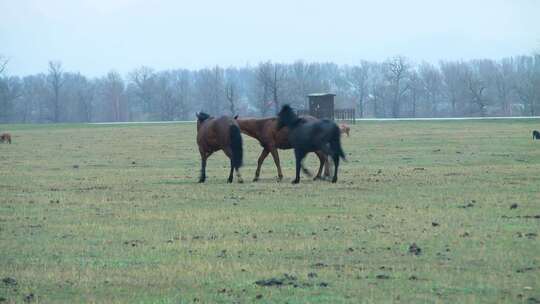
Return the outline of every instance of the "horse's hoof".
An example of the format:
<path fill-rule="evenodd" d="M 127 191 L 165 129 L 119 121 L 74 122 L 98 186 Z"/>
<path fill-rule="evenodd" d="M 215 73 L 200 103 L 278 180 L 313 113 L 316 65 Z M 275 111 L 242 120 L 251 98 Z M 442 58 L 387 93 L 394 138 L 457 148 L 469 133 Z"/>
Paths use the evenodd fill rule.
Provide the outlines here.
<path fill-rule="evenodd" d="M 337 178 L 333 178 L 332 181 L 332 183 L 336 183 L 337 182 Z"/>
<path fill-rule="evenodd" d="M 201 179 L 197 182 L 199 183 L 203 183 L 206 181 L 203 179 Z"/>
<path fill-rule="evenodd" d="M 228 179 L 227 182 L 228 183 L 232 183 L 233 180 L 232 179 Z"/>
<path fill-rule="evenodd" d="M 253 180 L 253 182 L 258 182 L 259 180 L 258 176 L 257 178 L 256 176 Z"/>
<path fill-rule="evenodd" d="M 299 182 L 299 180 L 294 180 L 293 179 L 292 184 L 298 184 Z"/>
<path fill-rule="evenodd" d="M 243 179 L 238 179 L 238 183 L 242 184 L 243 183 L 244 183 Z"/>
<path fill-rule="evenodd" d="M 278 181 L 282 181 L 283 177 L 282 175 L 279 175 L 277 179 Z"/>
<path fill-rule="evenodd" d="M 320 176 L 316 176 L 312 179 L 315 181 L 320 180 L 322 180 L 322 177 Z"/>

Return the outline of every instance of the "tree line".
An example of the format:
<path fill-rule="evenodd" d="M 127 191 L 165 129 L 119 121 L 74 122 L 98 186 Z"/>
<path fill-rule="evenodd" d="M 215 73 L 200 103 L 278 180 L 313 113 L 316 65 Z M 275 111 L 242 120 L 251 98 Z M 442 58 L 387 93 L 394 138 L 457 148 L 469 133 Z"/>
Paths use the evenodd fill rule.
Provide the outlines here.
<path fill-rule="evenodd" d="M 498 60 L 486 59 L 463 61 L 442 61 L 437 64 L 424 62 L 417 64 L 405 57 L 397 56 L 381 62 L 362 61 L 356 65 L 344 65 L 299 61 L 289 64 L 266 62 L 253 66 L 223 68 L 218 66 L 196 70 L 180 69 L 157 71 L 144 65 L 123 76 L 114 70 L 101 77 L 86 77 L 80 73 L 67 71 L 59 61 L 50 61 L 46 72 L 22 77 L 8 74 L 9 61 L 0 55 L 0 123 L 32 123 L 193 120 L 195 111 L 204 111 L 213 115 L 238 114 L 245 116 L 273 116 L 282 104 L 287 103 L 298 109 L 307 108 L 307 93 L 331 92 L 336 94 L 336 108 L 355 108 L 358 117 L 394 118 L 413 117 L 521 116 L 534 116 L 540 114 L 540 53 L 528 56 L 516 56 Z"/>

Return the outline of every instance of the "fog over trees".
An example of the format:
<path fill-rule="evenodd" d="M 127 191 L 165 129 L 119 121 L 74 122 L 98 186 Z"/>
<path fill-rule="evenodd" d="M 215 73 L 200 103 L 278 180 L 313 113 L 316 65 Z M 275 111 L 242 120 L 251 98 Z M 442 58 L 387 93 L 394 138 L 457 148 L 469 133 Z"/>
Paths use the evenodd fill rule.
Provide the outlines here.
<path fill-rule="evenodd" d="M 496 116 L 532 116 L 540 114 L 540 53 L 528 56 L 517 56 L 498 60 L 484 59 L 465 61 L 441 61 L 437 65 L 425 62 L 415 63 L 405 57 L 397 56 L 381 62 L 362 61 L 357 65 L 297 61 L 291 64 L 262 62 L 255 66 L 233 67 L 214 67 L 197 70 L 177 69 L 158 71 L 146 66 L 139 67 L 124 76 L 113 70 L 101 77 L 91 78 L 70 70 L 59 61 L 50 61 L 46 72 L 22 77 L 9 74 L 9 59 L 0 55 L 0 123 L 28 123 L 193 120 L 195 111 L 204 111 L 213 115 L 238 114 L 245 116 L 273 116 L 282 104 L 288 103 L 299 109 L 307 107 L 307 93 L 331 92 L 336 94 L 336 108 L 355 108 L 358 117 L 384 118 Z"/>

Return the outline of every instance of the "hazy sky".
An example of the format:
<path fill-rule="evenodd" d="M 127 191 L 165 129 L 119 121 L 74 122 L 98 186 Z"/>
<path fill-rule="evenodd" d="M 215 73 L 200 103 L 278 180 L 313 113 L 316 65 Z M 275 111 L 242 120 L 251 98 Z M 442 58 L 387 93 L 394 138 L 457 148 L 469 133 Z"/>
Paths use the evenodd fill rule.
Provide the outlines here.
<path fill-rule="evenodd" d="M 312 0 L 308 1 L 280 0 L 263 1 L 249 0 L 140 1 L 136 0 L 0 0 L 0 53 L 10 59 L 7 73 L 18 75 L 46 72 L 48 60 L 61 60 L 66 71 L 77 71 L 90 76 L 100 76 L 113 69 L 125 74 L 134 68 L 145 65 L 158 69 L 210 67 L 214 65 L 231 66 L 255 65 L 261 61 L 292 62 L 298 59 L 345 64 L 356 64 L 362 59 L 381 61 L 393 55 L 404 55 L 418 62 L 425 60 L 436 62 L 440 59 L 498 58 L 529 53 L 540 47 L 540 0 L 393 0 L 376 1 L 344 0 Z"/>

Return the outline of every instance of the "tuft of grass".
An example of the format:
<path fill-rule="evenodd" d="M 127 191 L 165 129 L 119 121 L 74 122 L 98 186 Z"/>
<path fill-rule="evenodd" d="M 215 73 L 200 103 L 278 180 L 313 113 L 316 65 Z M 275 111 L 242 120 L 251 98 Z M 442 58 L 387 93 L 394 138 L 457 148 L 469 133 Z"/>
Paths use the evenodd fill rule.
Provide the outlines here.
<path fill-rule="evenodd" d="M 286 178 L 280 183 L 275 182 L 277 173 L 271 157 L 266 160 L 259 183 L 250 183 L 261 148 L 258 143 L 244 135 L 245 151 L 244 184 L 227 184 L 228 160 L 220 151 L 209 159 L 206 184 L 197 184 L 200 162 L 193 124 L 141 125 L 1 125 L 13 134 L 13 145 L 0 145 L 0 279 L 11 278 L 0 284 L 0 296 L 10 302 L 23 302 L 31 293 L 35 302 L 210 303 L 250 302 L 279 303 L 308 303 L 454 302 L 459 303 L 530 302 L 540 298 L 539 194 L 540 144 L 529 139 L 536 120 L 501 121 L 395 122 L 362 122 L 351 126 L 351 137 L 341 140 L 349 161 L 341 166 L 338 184 L 302 179 L 300 185 L 290 185 L 295 165 L 291 151 L 279 151 Z M 308 156 L 306 165 L 314 169 L 319 165 L 315 156 Z M 264 286 L 254 283 L 278 280 L 283 284 Z M 412 243 L 421 249 L 410 252 Z"/>

